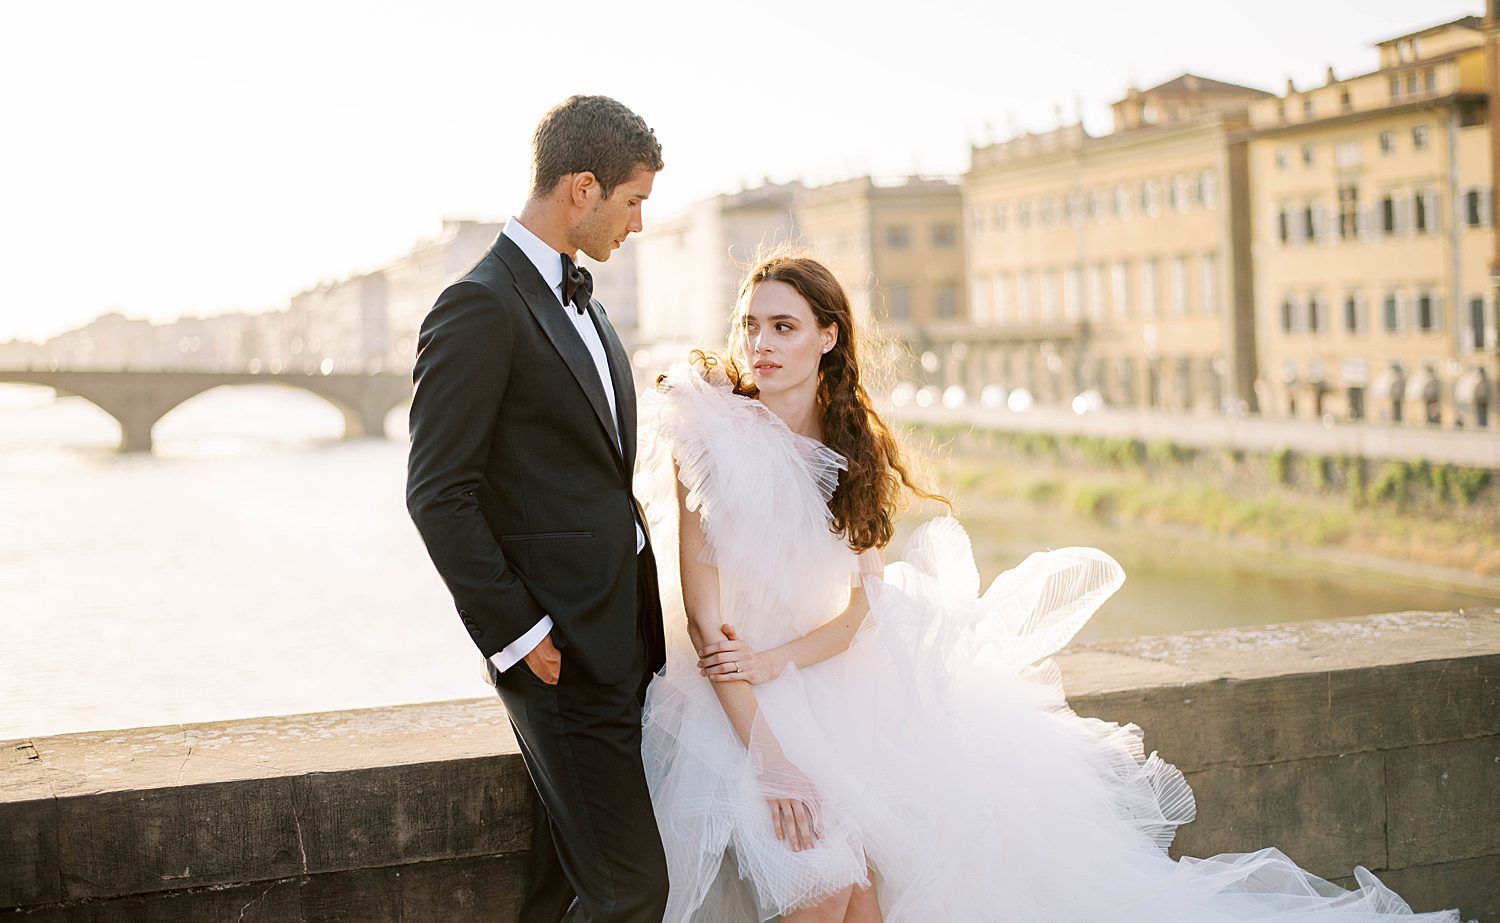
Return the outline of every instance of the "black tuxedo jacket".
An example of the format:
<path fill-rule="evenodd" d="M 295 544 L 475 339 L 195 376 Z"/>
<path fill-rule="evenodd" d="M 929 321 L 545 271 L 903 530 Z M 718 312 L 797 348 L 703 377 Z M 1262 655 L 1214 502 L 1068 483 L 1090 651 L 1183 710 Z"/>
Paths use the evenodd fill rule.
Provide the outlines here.
<path fill-rule="evenodd" d="M 597 683 L 617 683 L 626 677 L 637 631 L 646 634 L 648 668 L 656 671 L 664 661 L 661 615 L 650 545 L 637 557 L 635 523 L 639 506 L 630 489 L 636 451 L 636 399 L 628 356 L 597 300 L 587 308 L 605 346 L 622 430 L 617 448 L 614 420 L 594 363 L 561 303 L 520 248 L 503 234 L 471 270 L 442 293 L 421 326 L 414 376 L 407 489 L 407 507 L 472 639 L 487 658 L 516 640 L 547 614 L 554 620 L 553 641 L 562 651 L 564 673 L 575 668 Z M 647 581 L 646 611 L 637 614 L 637 580 Z"/>

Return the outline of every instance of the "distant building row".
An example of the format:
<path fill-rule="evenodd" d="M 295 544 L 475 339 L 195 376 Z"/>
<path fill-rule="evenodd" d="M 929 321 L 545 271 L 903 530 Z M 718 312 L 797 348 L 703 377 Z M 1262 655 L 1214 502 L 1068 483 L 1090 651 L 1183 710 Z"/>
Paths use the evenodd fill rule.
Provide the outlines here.
<path fill-rule="evenodd" d="M 957 182 L 917 179 L 889 186 L 862 179 L 824 187 L 768 186 L 707 201 L 676 221 L 650 227 L 638 242 L 639 341 L 644 345 L 721 340 L 738 270 L 762 245 L 796 237 L 838 272 L 861 311 L 882 322 L 922 360 L 915 377 L 968 392 L 1024 390 L 1035 401 L 1066 404 L 1085 391 L 1114 406 L 1494 427 L 1498 311 L 1489 272 L 1495 245 L 1484 21 L 1468 17 L 1379 43 L 1379 67 L 1372 72 L 1278 95 L 1188 74 L 1114 103 L 1114 132 L 1094 138 L 1078 124 L 973 149 L 971 169 Z"/>

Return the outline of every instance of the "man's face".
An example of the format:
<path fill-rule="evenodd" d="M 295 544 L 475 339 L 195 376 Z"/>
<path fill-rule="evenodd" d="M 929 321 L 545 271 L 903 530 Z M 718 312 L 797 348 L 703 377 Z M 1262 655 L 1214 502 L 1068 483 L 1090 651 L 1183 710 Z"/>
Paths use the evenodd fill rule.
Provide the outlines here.
<path fill-rule="evenodd" d="M 574 232 L 576 246 L 594 261 L 606 262 L 614 250 L 620 246 L 631 233 L 642 231 L 642 207 L 652 190 L 655 173 L 643 167 L 638 167 L 630 178 L 616 186 L 607 198 L 602 195 L 598 186 L 594 186 L 582 217 Z"/>

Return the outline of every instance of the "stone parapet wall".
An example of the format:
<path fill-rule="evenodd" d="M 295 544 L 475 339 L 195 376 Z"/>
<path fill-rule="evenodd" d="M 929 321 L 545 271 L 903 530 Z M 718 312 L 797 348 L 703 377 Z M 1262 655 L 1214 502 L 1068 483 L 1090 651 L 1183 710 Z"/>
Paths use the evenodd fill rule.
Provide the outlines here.
<path fill-rule="evenodd" d="M 110 923 L 149 921 L 428 921 L 512 920 L 525 880 L 530 829 L 528 781 L 501 707 L 492 700 L 491 699 L 0 742 L 0 915 L 27 921 Z M 1076 647 L 1059 658 L 1075 708 L 1083 714 L 1142 725 L 1148 747 L 1181 767 L 1199 795 L 1199 819 L 1180 833 L 1173 852 L 1200 855 L 1277 845 L 1311 871 L 1346 883 L 1354 865 L 1366 865 L 1420 909 L 1459 905 L 1467 917 L 1500 923 L 1500 609 L 1418 613 L 1111 642 Z"/>
<path fill-rule="evenodd" d="M 893 421 L 936 426 L 953 425 L 1008 432 L 1165 442 L 1196 448 L 1220 448 L 1267 454 L 1282 450 L 1313 455 L 1361 457 L 1374 460 L 1416 460 L 1500 470 L 1500 441 L 1494 430 L 1458 430 L 1406 425 L 1389 425 L 1364 421 L 1326 426 L 1316 421 L 1257 417 L 1231 418 L 1180 413 L 1121 410 L 1084 414 L 1053 408 L 1036 408 L 1023 412 L 976 406 L 956 408 L 910 406 L 895 408 L 882 406 L 882 414 Z"/>

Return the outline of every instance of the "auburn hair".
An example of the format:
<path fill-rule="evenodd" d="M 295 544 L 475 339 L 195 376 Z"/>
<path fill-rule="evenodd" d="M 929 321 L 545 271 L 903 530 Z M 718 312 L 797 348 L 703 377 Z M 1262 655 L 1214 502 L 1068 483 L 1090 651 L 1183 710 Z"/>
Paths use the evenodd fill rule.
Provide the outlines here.
<path fill-rule="evenodd" d="M 835 325 L 838 331 L 833 347 L 820 358 L 817 398 L 824 444 L 844 457 L 848 465 L 829 503 L 832 531 L 844 538 L 855 553 L 888 545 L 893 538 L 895 515 L 901 505 L 903 488 L 919 496 L 952 506 L 946 498 L 918 486 L 905 463 L 897 437 L 878 415 L 861 380 L 852 305 L 843 287 L 824 265 L 809 257 L 783 255 L 765 259 L 751 269 L 739 288 L 737 315 L 742 313 L 756 287 L 773 281 L 790 285 L 808 304 L 820 329 Z M 723 356 L 701 350 L 693 352 L 693 364 L 704 374 L 722 371 L 737 393 L 754 399 L 759 393 L 748 371 L 740 367 L 740 359 L 747 356 L 743 328 L 737 316 L 730 333 L 729 347 Z"/>

